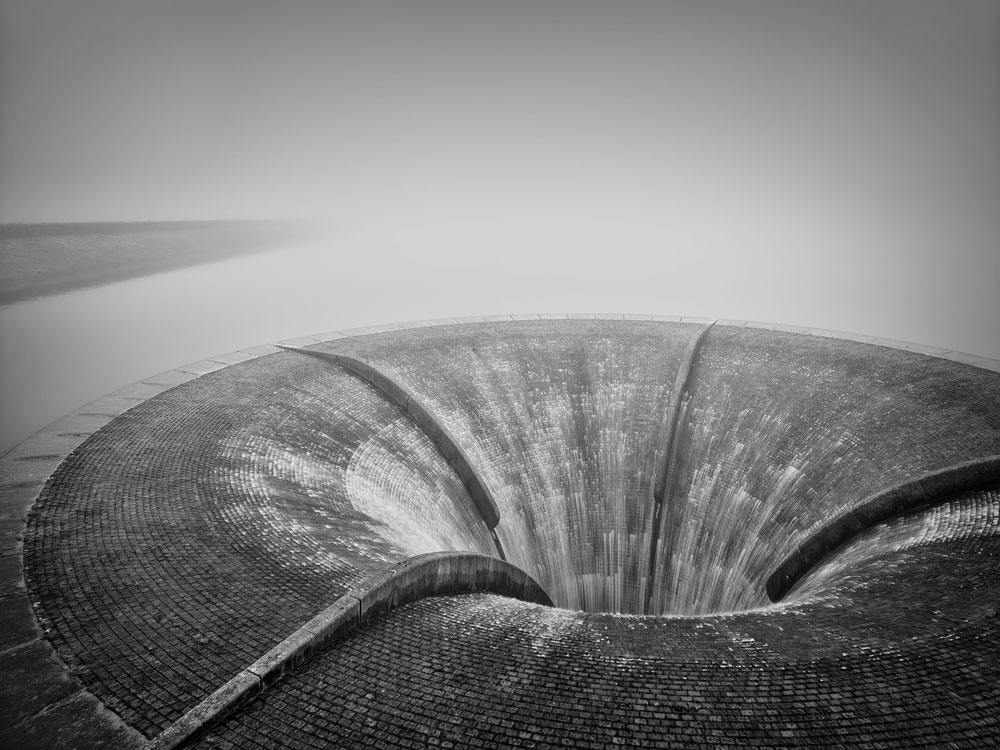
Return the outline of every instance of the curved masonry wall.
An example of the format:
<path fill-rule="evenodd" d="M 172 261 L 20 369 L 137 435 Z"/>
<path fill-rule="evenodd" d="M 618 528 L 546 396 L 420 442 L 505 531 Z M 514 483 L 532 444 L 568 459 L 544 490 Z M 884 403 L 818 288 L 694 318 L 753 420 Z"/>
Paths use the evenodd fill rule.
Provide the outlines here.
<path fill-rule="evenodd" d="M 876 493 L 825 525 L 806 539 L 784 560 L 767 580 L 766 589 L 772 602 L 780 601 L 791 589 L 825 557 L 832 554 L 855 537 L 882 523 L 908 512 L 952 497 L 962 492 L 975 489 L 1000 487 L 1000 455 L 960 464 L 926 474 L 914 480 L 902 483 Z"/>
<path fill-rule="evenodd" d="M 39 497 L 48 515 L 32 514 L 23 544 L 33 608 L 18 565 L 8 568 L 4 598 L 15 629 L 3 659 L 33 657 L 43 689 L 8 712 L 13 737 L 34 737 L 62 720 L 108 745 L 134 746 L 140 739 L 91 696 L 152 737 L 360 582 L 404 557 L 445 549 L 496 556 L 496 547 L 462 477 L 409 415 L 351 376 L 286 352 L 268 345 L 173 370 L 82 408 L 2 457 L 5 560 L 20 560 L 22 519 Z M 998 452 L 996 362 L 917 346 L 909 349 L 981 368 L 961 368 L 904 352 L 844 344 L 858 337 L 719 320 L 698 354 L 678 422 L 680 449 L 667 476 L 660 538 L 673 550 L 688 550 L 687 567 L 665 564 L 649 582 L 637 560 L 648 560 L 652 499 L 663 445 L 662 420 L 690 335 L 707 321 L 675 317 L 517 316 L 412 324 L 321 335 L 282 343 L 359 357 L 406 385 L 441 419 L 496 500 L 496 531 L 513 564 L 527 572 L 563 606 L 628 611 L 648 593 L 684 610 L 766 607 L 765 581 L 788 561 L 819 536 L 831 514 L 857 519 L 856 504 L 914 476 Z M 773 523 L 734 524 L 732 513 L 691 514 L 709 498 L 737 511 L 755 508 Z M 117 466 L 122 505 L 102 500 L 101 474 L 121 448 L 130 456 Z M 517 346 L 497 335 L 478 339 L 457 322 L 507 323 Z M 553 344 L 551 321 L 576 320 L 584 345 Z M 863 408 L 821 391 L 841 377 L 866 396 Z M 781 509 L 790 492 L 809 500 L 806 513 L 790 518 Z M 899 404 L 939 406 L 941 413 L 901 419 Z M 780 429 L 759 441 L 749 413 Z M 828 440 L 840 423 L 839 452 L 807 448 Z M 178 502 L 168 508 L 153 501 L 164 486 Z M 46 664 L 50 641 L 65 662 Z"/>

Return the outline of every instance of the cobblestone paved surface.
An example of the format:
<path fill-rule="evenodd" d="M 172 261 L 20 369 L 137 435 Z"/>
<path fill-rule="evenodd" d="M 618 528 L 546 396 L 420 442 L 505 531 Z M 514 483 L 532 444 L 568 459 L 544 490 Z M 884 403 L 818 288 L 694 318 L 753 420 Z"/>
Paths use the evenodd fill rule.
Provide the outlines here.
<path fill-rule="evenodd" d="M 602 746 L 620 740 L 739 745 L 766 740 L 770 745 L 932 743 L 935 736 L 978 747 L 999 732 L 983 708 L 998 705 L 996 493 L 977 493 L 848 547 L 800 583 L 787 604 L 722 618 L 641 618 L 543 608 L 492 596 L 440 598 L 414 603 L 373 622 L 264 695 L 218 734 L 218 740 L 248 747 L 257 729 L 260 743 L 306 742 L 302 728 L 318 721 L 317 735 L 346 745 L 406 746 L 441 743 Z M 54 473 L 28 519 L 24 542 L 24 573 L 39 622 L 71 672 L 106 706 L 151 737 L 364 578 L 408 556 L 442 549 L 494 555 L 496 547 L 457 475 L 407 414 L 345 370 L 298 352 L 282 352 L 215 371 L 142 402 L 87 439 Z M 778 332 L 718 326 L 709 333 L 693 370 L 678 438 L 683 444 L 670 489 L 656 589 L 664 611 L 732 610 L 766 605 L 765 581 L 785 555 L 822 523 L 884 488 L 937 468 L 1000 453 L 1000 376 L 993 372 L 886 348 Z M 357 357 L 382 369 L 432 406 L 498 500 L 502 519 L 496 531 L 509 557 L 549 590 L 557 603 L 626 609 L 643 591 L 642 562 L 648 559 L 649 507 L 663 410 L 693 324 L 628 321 L 535 321 L 415 329 L 334 340 L 315 348 Z"/>
<path fill-rule="evenodd" d="M 972 492 L 941 509 L 915 514 L 870 531 L 828 562 L 791 602 L 768 610 L 720 616 L 669 618 L 580 613 L 485 595 L 431 598 L 407 605 L 345 638 L 200 742 L 198 748 L 333 747 L 782 747 L 986 747 L 1000 740 L 1000 620 L 996 608 L 1000 598 L 1000 492 Z"/>
<path fill-rule="evenodd" d="M 350 375 L 304 358 L 276 355 L 222 370 L 138 405 L 89 440 L 64 462 L 47 486 L 28 521 L 24 552 L 26 578 L 41 624 L 72 672 L 111 708 L 148 735 L 163 728 L 370 573 L 420 552 L 454 549 L 491 553 L 492 544 L 458 478 L 406 416 Z"/>

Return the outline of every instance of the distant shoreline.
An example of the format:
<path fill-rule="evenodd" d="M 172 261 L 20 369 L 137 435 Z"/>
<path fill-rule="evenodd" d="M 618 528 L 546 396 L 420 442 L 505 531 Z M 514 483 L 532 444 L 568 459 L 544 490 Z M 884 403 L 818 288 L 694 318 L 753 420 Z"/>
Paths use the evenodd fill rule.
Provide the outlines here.
<path fill-rule="evenodd" d="M 82 234 L 118 234 L 139 231 L 175 231 L 181 229 L 204 229 L 228 226 L 265 226 L 289 223 L 276 221 L 228 220 L 186 220 L 184 221 L 139 221 L 117 222 L 16 222 L 0 224 L 0 242 L 12 238 L 18 238 L 34 236 L 60 236 Z"/>
<path fill-rule="evenodd" d="M 313 232 L 306 223 L 271 221 L 185 221 L 181 222 L 147 222 L 14 224 L 0 225 L 0 307 L 52 295 L 101 286 L 111 283 L 261 252 L 307 237 Z"/>

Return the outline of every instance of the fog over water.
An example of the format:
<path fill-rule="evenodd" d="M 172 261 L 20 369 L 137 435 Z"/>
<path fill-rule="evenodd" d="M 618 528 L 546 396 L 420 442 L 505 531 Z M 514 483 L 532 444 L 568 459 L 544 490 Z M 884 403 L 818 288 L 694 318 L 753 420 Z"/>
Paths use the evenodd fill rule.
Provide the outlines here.
<path fill-rule="evenodd" d="M 0 308 L 0 401 L 4 449 L 60 415 L 108 391 L 189 361 L 245 346 L 327 330 L 426 318 L 529 312 L 619 312 L 740 318 L 853 331 L 1000 358 L 1000 273 L 997 22 L 1000 5 L 993 0 L 598 2 L 555 0 L 474 4 L 447 0 L 349 3 L 258 0 L 162 3 L 127 0 L 0 0 L 0 222 L 320 218 L 330 230 L 312 243 Z"/>

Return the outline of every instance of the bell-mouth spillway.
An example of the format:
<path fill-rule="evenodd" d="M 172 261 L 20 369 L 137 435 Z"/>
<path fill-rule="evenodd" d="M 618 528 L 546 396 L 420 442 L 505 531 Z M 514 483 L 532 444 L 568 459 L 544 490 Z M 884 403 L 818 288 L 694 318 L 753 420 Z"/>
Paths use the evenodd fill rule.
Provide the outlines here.
<path fill-rule="evenodd" d="M 305 338 L 191 367 L 182 375 L 151 379 L 128 406 L 88 406 L 103 424 L 47 473 L 24 530 L 24 571 L 34 613 L 75 680 L 159 748 L 224 740 L 243 746 L 255 720 L 228 717 L 235 706 L 283 727 L 280 696 L 256 709 L 255 695 L 307 695 L 320 706 L 318 671 L 393 645 L 435 627 L 449 645 L 442 674 L 465 674 L 465 663 L 494 659 L 497 676 L 510 674 L 495 650 L 500 641 L 538 674 L 516 684 L 545 685 L 559 668 L 597 670 L 602 685 L 632 663 L 627 683 L 643 693 L 635 675 L 670 664 L 708 696 L 724 667 L 743 675 L 798 665 L 823 685 L 823 665 L 966 640 L 997 627 L 988 592 L 996 591 L 1000 466 L 1000 377 L 988 361 L 961 361 L 836 336 L 726 321 L 565 317 L 403 326 Z M 779 737 L 778 703 L 764 705 L 758 719 L 740 719 L 739 707 L 720 697 L 713 704 L 751 739 Z M 960 601 L 940 575 L 944 558 L 968 571 L 974 596 Z M 688 698 L 658 736 L 707 723 Z M 825 724 L 803 706 L 791 738 L 822 736 Z M 909 606 L 907 597 L 934 605 L 900 630 L 891 608 Z M 480 705 L 450 684 L 430 683 L 474 714 Z M 883 657 L 874 657 L 878 683 L 906 678 Z M 45 451 L 6 458 L 9 466 L 46 466 Z M 382 713 L 382 736 L 420 735 Z M 379 667 L 399 681 L 408 661 L 398 654 Z M 534 731 L 536 745 L 558 744 L 558 730 Z M 346 687 L 342 699 L 356 709 L 365 694 Z M 969 689 L 984 699 L 991 668 Z M 509 730 L 502 722 L 488 730 L 495 743 Z"/>

